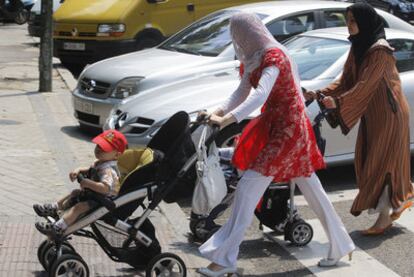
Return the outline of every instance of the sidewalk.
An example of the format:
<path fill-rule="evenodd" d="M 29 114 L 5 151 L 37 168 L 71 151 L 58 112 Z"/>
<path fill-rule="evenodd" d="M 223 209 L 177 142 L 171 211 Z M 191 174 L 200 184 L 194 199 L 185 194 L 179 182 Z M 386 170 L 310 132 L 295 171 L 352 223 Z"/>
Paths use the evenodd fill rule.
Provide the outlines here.
<path fill-rule="evenodd" d="M 37 247 L 45 238 L 35 230 L 33 223 L 37 220 L 32 210 L 32 204 L 53 201 L 75 185 L 69 182 L 68 174 L 70 170 L 80 165 L 88 165 L 93 159 L 93 146 L 90 141 L 92 137 L 80 132 L 76 121 L 72 115 L 70 92 L 76 85 L 76 81 L 67 70 L 59 66 L 58 61 L 54 62 L 53 83 L 53 93 L 38 93 L 38 54 L 37 41 L 27 35 L 26 26 L 4 25 L 0 29 L 0 37 L 6 37 L 11 39 L 0 41 L 0 124 L 2 132 L 0 132 L 0 192 L 0 276 L 47 276 L 37 259 Z M 201 265 L 205 265 L 206 261 L 199 260 L 194 255 L 198 250 L 186 242 L 185 234 L 189 225 L 177 204 L 162 204 L 159 210 L 154 212 L 151 219 L 156 227 L 158 237 L 162 245 L 164 252 L 169 251 L 176 253 L 184 260 L 189 268 L 189 276 L 195 276 L 193 269 Z M 143 276 L 145 272 L 136 272 L 127 265 L 116 263 L 110 260 L 94 241 L 75 237 L 72 243 L 88 264 L 92 276 Z"/>

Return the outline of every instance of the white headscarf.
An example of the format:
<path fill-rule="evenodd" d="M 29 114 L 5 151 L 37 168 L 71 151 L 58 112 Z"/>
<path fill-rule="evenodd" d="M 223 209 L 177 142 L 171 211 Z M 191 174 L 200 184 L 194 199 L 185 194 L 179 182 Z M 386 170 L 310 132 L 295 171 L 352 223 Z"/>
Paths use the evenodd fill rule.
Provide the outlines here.
<path fill-rule="evenodd" d="M 287 49 L 277 41 L 263 24 L 259 17 L 254 14 L 241 12 L 232 16 L 230 20 L 230 31 L 236 55 L 240 62 L 243 63 L 245 74 L 249 74 L 258 67 L 259 67 L 262 61 L 262 58 L 266 51 L 271 48 L 278 48 L 288 57 L 291 67 L 296 87 L 303 101 L 303 96 L 301 92 L 300 80 L 296 63 L 293 60 L 290 56 Z"/>

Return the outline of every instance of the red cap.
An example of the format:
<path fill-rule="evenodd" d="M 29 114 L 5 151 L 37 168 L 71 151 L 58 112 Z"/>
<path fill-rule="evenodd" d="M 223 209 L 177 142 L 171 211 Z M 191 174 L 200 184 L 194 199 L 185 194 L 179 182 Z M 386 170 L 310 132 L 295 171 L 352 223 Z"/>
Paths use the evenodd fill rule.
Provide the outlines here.
<path fill-rule="evenodd" d="M 110 152 L 114 150 L 119 151 L 117 152 L 123 153 L 125 150 L 127 146 L 127 141 L 124 135 L 120 132 L 116 130 L 107 130 L 97 136 L 91 141 L 98 145 L 99 145 L 104 152 Z"/>

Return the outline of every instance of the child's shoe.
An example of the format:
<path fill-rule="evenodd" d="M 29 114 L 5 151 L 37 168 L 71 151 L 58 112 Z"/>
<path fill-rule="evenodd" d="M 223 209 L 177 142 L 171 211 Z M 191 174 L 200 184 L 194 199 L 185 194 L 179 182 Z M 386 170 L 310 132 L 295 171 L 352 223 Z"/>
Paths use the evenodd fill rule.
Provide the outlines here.
<path fill-rule="evenodd" d="M 58 238 L 63 236 L 64 230 L 56 225 L 48 222 L 36 222 L 35 225 L 36 229 L 41 233 L 53 239 Z"/>
<path fill-rule="evenodd" d="M 54 218 L 58 218 L 58 209 L 52 204 L 42 204 L 44 205 L 38 204 L 34 204 L 33 207 L 34 210 L 38 216 L 45 217 L 50 216 Z"/>

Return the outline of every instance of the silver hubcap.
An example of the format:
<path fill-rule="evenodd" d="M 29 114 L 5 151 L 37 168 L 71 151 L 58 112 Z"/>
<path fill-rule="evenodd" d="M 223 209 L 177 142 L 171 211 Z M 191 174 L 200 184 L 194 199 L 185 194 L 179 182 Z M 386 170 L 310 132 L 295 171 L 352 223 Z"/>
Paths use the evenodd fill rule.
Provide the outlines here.
<path fill-rule="evenodd" d="M 305 225 L 297 225 L 293 232 L 293 237 L 294 241 L 298 243 L 302 243 L 306 242 L 309 238 L 311 233 L 309 226 Z"/>
<path fill-rule="evenodd" d="M 183 276 L 184 271 L 182 266 L 180 262 L 171 257 L 167 257 L 157 261 L 157 263 L 153 265 L 152 272 L 152 276 L 169 277 L 178 277 Z"/>
<path fill-rule="evenodd" d="M 56 271 L 56 276 L 59 277 L 82 277 L 87 276 L 87 271 L 84 265 L 79 261 L 74 259 L 70 259 L 65 261 L 59 265 Z"/>

